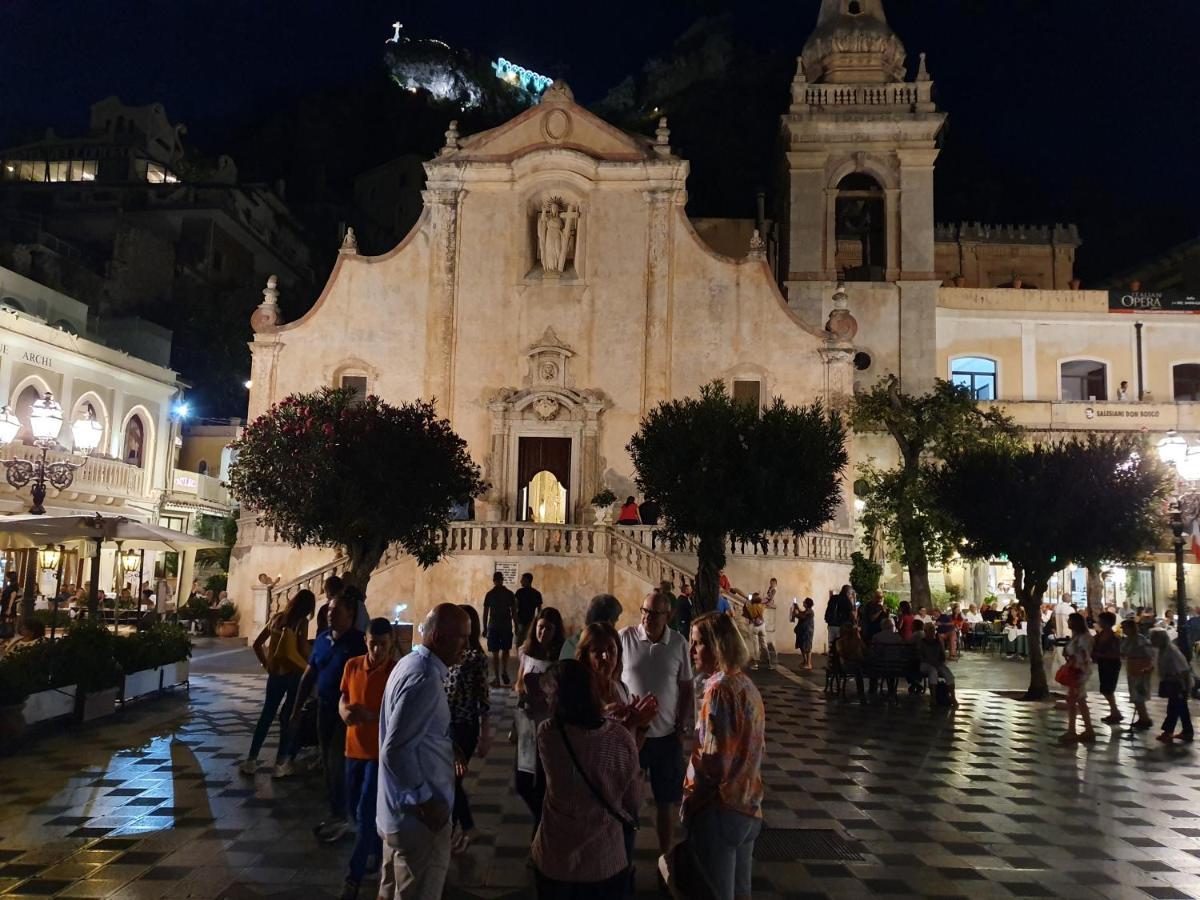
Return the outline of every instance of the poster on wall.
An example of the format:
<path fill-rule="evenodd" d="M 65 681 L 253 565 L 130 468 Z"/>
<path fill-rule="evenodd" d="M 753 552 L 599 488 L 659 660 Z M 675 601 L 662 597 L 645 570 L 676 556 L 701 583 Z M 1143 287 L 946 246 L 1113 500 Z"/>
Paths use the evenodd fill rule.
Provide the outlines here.
<path fill-rule="evenodd" d="M 513 562 L 496 562 L 494 572 L 500 572 L 503 576 L 505 586 L 510 589 L 515 589 L 517 585 L 518 569 L 517 563 Z"/>
<path fill-rule="evenodd" d="M 1108 295 L 1108 308 L 1110 312 L 1125 313 L 1148 313 L 1167 312 L 1200 314 L 1200 297 L 1180 291 L 1135 291 L 1109 290 Z"/>

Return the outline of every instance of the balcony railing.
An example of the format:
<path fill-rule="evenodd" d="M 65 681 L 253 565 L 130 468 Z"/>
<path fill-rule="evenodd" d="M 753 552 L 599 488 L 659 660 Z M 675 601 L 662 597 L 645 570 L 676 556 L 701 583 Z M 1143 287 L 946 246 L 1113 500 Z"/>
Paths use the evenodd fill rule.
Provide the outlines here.
<path fill-rule="evenodd" d="M 172 488 L 174 494 L 195 496 L 199 500 L 226 506 L 231 505 L 231 500 L 228 490 L 217 478 L 204 474 L 175 469 Z"/>
<path fill-rule="evenodd" d="M 145 470 L 118 460 L 100 457 L 90 457 L 82 467 L 75 470 L 72 485 L 61 493 L 99 494 L 121 499 L 139 499 L 145 496 Z M 41 458 L 41 449 L 15 442 L 0 451 L 5 457 L 35 461 Z M 47 453 L 47 462 L 80 462 L 84 457 L 69 452 L 52 450 Z"/>
<path fill-rule="evenodd" d="M 868 108 L 889 107 L 905 107 L 912 108 L 928 106 L 932 109 L 931 81 L 907 83 L 903 82 L 883 85 L 812 84 L 796 89 L 797 105 L 806 105 L 810 107 L 864 107 Z"/>

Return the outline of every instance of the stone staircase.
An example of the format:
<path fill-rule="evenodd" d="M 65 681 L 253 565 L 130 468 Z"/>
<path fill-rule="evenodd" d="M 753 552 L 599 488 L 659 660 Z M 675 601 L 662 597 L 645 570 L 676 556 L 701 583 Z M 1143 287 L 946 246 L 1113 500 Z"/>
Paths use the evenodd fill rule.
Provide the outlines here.
<path fill-rule="evenodd" d="M 678 587 L 695 581 L 695 541 L 667 546 L 649 526 L 564 525 L 559 524 L 459 522 L 444 530 L 441 538 L 446 556 L 451 559 L 464 556 L 576 558 L 607 559 L 610 564 L 638 577 L 650 588 L 665 580 Z M 849 563 L 853 540 L 849 534 L 823 531 L 804 535 L 785 533 L 767 535 L 760 544 L 731 541 L 726 550 L 728 557 Z M 268 616 L 281 609 L 299 590 L 308 589 L 319 597 L 325 578 L 344 573 L 350 561 L 343 555 L 270 589 Z M 397 544 L 389 546 L 373 575 L 377 575 L 401 563 L 408 557 Z"/>

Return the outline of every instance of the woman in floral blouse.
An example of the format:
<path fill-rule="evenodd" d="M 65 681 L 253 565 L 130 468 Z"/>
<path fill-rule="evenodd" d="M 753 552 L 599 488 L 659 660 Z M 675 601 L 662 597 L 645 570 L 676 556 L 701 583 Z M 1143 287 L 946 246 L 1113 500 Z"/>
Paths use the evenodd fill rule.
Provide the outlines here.
<path fill-rule="evenodd" d="M 703 693 L 695 743 L 687 769 L 681 815 L 688 832 L 688 844 L 695 868 L 702 873 L 715 900 L 732 900 L 751 897 L 751 863 L 754 844 L 762 826 L 763 783 L 760 769 L 765 746 L 765 713 L 761 695 L 744 670 L 750 655 L 731 617 L 709 612 L 692 622 L 691 657 L 695 672 L 703 679 Z"/>
<path fill-rule="evenodd" d="M 451 728 L 455 751 L 455 799 L 452 817 L 454 832 L 452 840 L 452 852 L 459 855 L 467 849 L 474 823 L 463 781 L 473 754 L 485 759 L 490 749 L 491 740 L 489 692 L 487 680 L 487 658 L 480 643 L 481 625 L 477 611 L 471 606 L 464 604 L 460 607 L 466 611 L 471 622 L 471 634 L 460 662 L 450 668 L 447 684 L 448 699 L 451 712 Z"/>

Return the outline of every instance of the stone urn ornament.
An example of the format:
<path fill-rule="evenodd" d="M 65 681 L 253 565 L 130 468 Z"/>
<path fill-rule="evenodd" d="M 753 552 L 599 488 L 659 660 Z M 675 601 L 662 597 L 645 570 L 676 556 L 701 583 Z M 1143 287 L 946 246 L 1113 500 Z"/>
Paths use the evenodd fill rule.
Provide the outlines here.
<path fill-rule="evenodd" d="M 617 497 L 609 488 L 603 488 L 590 500 L 595 512 L 595 526 L 607 526 L 612 524 L 612 507 L 617 501 Z"/>
<path fill-rule="evenodd" d="M 847 296 L 843 284 L 839 282 L 833 295 L 833 308 L 826 323 L 825 330 L 836 340 L 843 343 L 850 343 L 857 334 L 858 324 L 855 318 L 847 308 Z"/>

